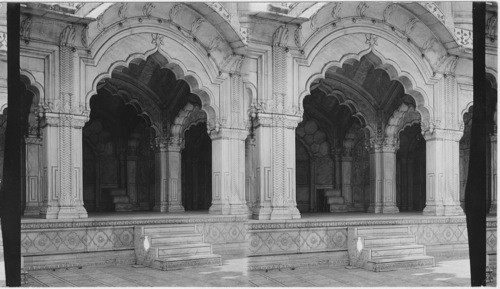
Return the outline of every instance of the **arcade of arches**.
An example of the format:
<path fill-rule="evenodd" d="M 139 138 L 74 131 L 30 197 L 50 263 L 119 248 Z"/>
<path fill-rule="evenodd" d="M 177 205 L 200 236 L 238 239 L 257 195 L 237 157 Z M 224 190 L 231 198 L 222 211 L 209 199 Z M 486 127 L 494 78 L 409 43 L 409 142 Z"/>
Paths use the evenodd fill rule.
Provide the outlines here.
<path fill-rule="evenodd" d="M 22 12 L 22 78 L 29 104 L 25 106 L 26 122 L 23 181 L 23 215 L 44 218 L 85 218 L 92 212 L 156 211 L 161 212 L 207 211 L 212 214 L 241 215 L 256 219 L 296 219 L 309 212 L 337 213 L 348 212 L 389 213 L 410 212 L 436 216 L 463 215 L 464 187 L 467 177 L 472 99 L 472 46 L 453 36 L 453 30 L 470 31 L 473 23 L 464 20 L 468 10 L 460 5 L 430 4 L 433 8 L 416 4 L 344 2 L 341 10 L 335 3 L 293 4 L 280 6 L 222 3 L 215 8 L 207 4 L 149 3 L 69 6 L 51 10 L 42 4 L 28 8 L 50 10 L 43 16 Z M 490 115 L 491 139 L 488 179 L 490 213 L 496 213 L 496 111 Z M 496 106 L 496 81 L 492 81 L 489 97 Z M 489 64 L 496 63 L 496 50 L 488 50 Z M 496 78 L 496 67 L 488 67 L 492 79 Z M 290 25 L 276 19 L 277 10 Z M 5 121 L 0 120 L 0 130 L 5 130 Z"/>

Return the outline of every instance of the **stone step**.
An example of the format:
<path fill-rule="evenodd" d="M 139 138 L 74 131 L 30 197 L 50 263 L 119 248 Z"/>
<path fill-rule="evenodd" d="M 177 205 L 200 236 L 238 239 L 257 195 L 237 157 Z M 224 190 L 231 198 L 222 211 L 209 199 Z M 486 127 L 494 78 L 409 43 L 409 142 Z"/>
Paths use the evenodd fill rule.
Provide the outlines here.
<path fill-rule="evenodd" d="M 189 256 L 175 257 L 168 257 L 156 259 L 153 264 L 153 268 L 159 269 L 164 271 L 181 269 L 185 268 L 205 266 L 221 266 L 222 264 L 220 255 L 210 254 L 206 254 L 202 255 Z"/>
<path fill-rule="evenodd" d="M 414 244 L 412 245 L 408 245 L 388 246 L 368 248 L 364 249 L 371 251 L 370 259 L 385 258 L 405 257 L 410 256 L 420 256 L 425 255 L 425 246 L 421 245 Z"/>
<path fill-rule="evenodd" d="M 180 244 L 169 246 L 162 246 L 158 248 L 158 254 L 159 258 L 168 257 L 184 256 L 193 255 L 204 255 L 212 253 L 212 248 L 210 244 L 202 243 L 192 243 L 190 244 Z"/>
<path fill-rule="evenodd" d="M 160 235 L 164 234 L 181 233 L 196 233 L 195 226 L 196 225 L 171 225 L 169 226 L 149 226 L 144 228 L 144 234 L 149 235 Z"/>
<path fill-rule="evenodd" d="M 152 235 L 151 238 L 151 245 L 157 247 L 161 245 L 168 245 L 184 243 L 203 243 L 203 236 L 200 234 L 184 234 L 166 235 L 160 234 L 162 235 Z"/>
<path fill-rule="evenodd" d="M 388 258 L 384 258 L 371 260 L 367 261 L 364 267 L 365 269 L 377 272 L 390 271 L 398 270 L 415 268 L 419 268 L 434 267 L 435 263 L 434 257 L 430 256 L 408 256 L 410 257 Z"/>
<path fill-rule="evenodd" d="M 406 226 L 385 226 L 383 227 L 360 227 L 356 228 L 357 234 L 357 236 L 363 236 L 382 235 L 400 235 L 409 234 L 408 227 Z"/>
<path fill-rule="evenodd" d="M 397 245 L 403 245 L 416 244 L 416 237 L 413 235 L 406 234 L 408 235 L 377 235 L 365 236 L 363 240 L 365 248 L 370 247 L 392 246 Z"/>

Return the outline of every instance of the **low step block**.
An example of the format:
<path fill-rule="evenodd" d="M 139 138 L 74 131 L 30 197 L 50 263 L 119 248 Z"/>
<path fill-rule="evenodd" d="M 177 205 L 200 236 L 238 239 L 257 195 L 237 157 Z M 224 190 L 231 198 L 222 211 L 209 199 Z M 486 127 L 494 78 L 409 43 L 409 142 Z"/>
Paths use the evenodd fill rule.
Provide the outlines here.
<path fill-rule="evenodd" d="M 164 271 L 184 269 L 184 268 L 188 268 L 204 266 L 221 266 L 222 264 L 220 255 L 210 254 L 204 255 L 189 256 L 179 257 L 173 257 L 157 259 L 153 262 L 153 267 Z"/>
<path fill-rule="evenodd" d="M 365 264 L 365 269 L 377 272 L 391 271 L 409 269 L 435 267 L 435 261 L 434 257 L 428 256 L 422 256 L 414 257 L 416 256 L 404 258 L 404 257 L 392 259 L 381 259 L 369 261 Z"/>

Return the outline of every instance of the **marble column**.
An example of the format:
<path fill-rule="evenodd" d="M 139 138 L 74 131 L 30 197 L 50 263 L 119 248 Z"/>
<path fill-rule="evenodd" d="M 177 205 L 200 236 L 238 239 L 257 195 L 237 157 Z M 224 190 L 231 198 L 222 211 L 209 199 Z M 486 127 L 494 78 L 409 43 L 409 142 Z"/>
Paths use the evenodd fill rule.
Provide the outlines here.
<path fill-rule="evenodd" d="M 255 180 L 256 182 L 255 175 L 255 169 L 256 171 L 255 164 L 255 139 L 252 137 L 248 137 L 245 142 L 245 197 L 247 206 L 253 211 L 253 208 L 256 203 L 256 199 Z"/>
<path fill-rule="evenodd" d="M 167 149 L 168 145 L 167 140 L 159 139 L 156 144 L 155 151 L 155 203 L 152 211 L 163 212 L 167 212 L 167 202 L 168 192 L 167 194 L 168 170 L 167 168 L 168 164 L 168 156 Z"/>
<path fill-rule="evenodd" d="M 490 176 L 491 188 L 491 204 L 489 212 L 491 214 L 497 215 L 497 168 L 496 164 L 497 158 L 497 138 L 496 133 L 490 135 L 490 139 L 491 149 L 490 148 L 491 156 L 491 172 Z"/>
<path fill-rule="evenodd" d="M 130 204 L 131 204 L 133 209 L 137 209 L 139 207 L 138 202 L 137 189 L 137 185 L 136 181 L 137 177 L 137 149 L 139 142 L 140 135 L 132 134 L 128 142 L 127 150 L 126 163 L 126 182 L 127 194 L 129 197 Z"/>
<path fill-rule="evenodd" d="M 444 216 L 459 215 L 464 215 L 463 209 L 460 206 L 460 193 L 459 182 L 460 178 L 459 163 L 459 141 L 463 132 L 456 130 L 445 130 L 437 128 L 432 128 L 434 129 L 425 131 L 424 136 L 426 143 L 426 206 L 423 212 L 424 215 Z"/>
<path fill-rule="evenodd" d="M 54 113 L 46 112 L 43 119 L 43 132 L 42 159 L 43 167 L 42 186 L 43 204 L 40 212 L 41 218 L 54 218 L 58 219 L 67 218 L 87 218 L 87 213 L 83 205 L 82 156 L 82 128 L 88 116 L 65 113 Z"/>
<path fill-rule="evenodd" d="M 340 190 L 342 187 L 342 171 L 341 173 L 342 167 L 342 150 L 340 149 L 332 149 L 332 154 L 334 162 L 334 171 L 333 182 L 334 188 Z"/>
<path fill-rule="evenodd" d="M 274 219 L 279 220 L 300 218 L 300 214 L 297 208 L 296 199 L 296 185 L 295 172 L 296 168 L 295 157 L 295 129 L 300 120 L 298 117 L 289 115 L 278 115 L 262 112 L 260 112 L 255 125 L 256 143 L 258 199 L 256 207 L 253 212 L 253 218 L 258 219 Z"/>
<path fill-rule="evenodd" d="M 344 150 L 341 158 L 342 178 L 342 196 L 344 197 L 344 201 L 347 206 L 347 211 L 355 211 L 351 182 L 352 172 L 352 148 L 344 148 Z"/>
<path fill-rule="evenodd" d="M 218 128 L 218 130 L 214 130 L 209 133 L 212 140 L 212 204 L 209 210 L 209 214 L 238 215 L 250 215 L 250 211 L 246 204 L 245 193 L 245 140 L 247 136 L 247 131 L 242 129 L 224 128 Z"/>
<path fill-rule="evenodd" d="M 26 206 L 24 212 L 24 216 L 39 216 L 42 203 L 41 184 L 41 175 L 42 139 L 35 136 L 29 136 L 24 138 L 25 171 L 24 179 L 26 194 Z"/>
<path fill-rule="evenodd" d="M 182 144 L 182 140 L 177 141 L 170 141 L 167 147 L 167 180 L 168 184 L 167 193 L 167 199 L 166 212 L 184 212 L 185 210 L 182 204 L 182 165 L 181 152 L 183 147 Z"/>
<path fill-rule="evenodd" d="M 370 205 L 367 211 L 371 213 L 398 213 L 399 211 L 396 205 L 396 155 L 397 145 L 392 141 L 372 141 L 372 146 L 370 156 L 370 183 L 372 191 L 370 198 Z"/>

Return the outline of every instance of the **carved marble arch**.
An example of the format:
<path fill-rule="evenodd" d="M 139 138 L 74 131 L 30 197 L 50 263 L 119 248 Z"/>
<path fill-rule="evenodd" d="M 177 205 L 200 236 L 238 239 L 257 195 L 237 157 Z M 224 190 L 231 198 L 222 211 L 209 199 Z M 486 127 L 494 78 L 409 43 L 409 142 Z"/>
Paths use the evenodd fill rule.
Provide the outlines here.
<path fill-rule="evenodd" d="M 413 124 L 421 122 L 421 118 L 420 114 L 416 111 L 414 107 L 403 102 L 394 112 L 388 121 L 385 130 L 385 137 L 389 140 L 397 142 L 399 139 L 399 133 L 407 127 L 412 126 Z"/>
<path fill-rule="evenodd" d="M 133 107 L 136 113 L 137 117 L 143 119 L 147 127 L 151 128 L 155 136 L 160 136 L 160 112 L 157 108 L 155 104 L 150 101 L 144 96 L 139 98 L 135 95 L 131 95 L 129 91 L 121 89 L 115 86 L 111 85 L 106 85 L 106 89 L 111 93 L 119 97 L 124 103 L 126 105 Z"/>
<path fill-rule="evenodd" d="M 176 79 L 185 81 L 189 85 L 190 92 L 198 96 L 201 101 L 202 106 L 201 108 L 207 115 L 207 126 L 210 130 L 215 128 L 216 119 L 218 110 L 217 106 L 213 105 L 215 92 L 214 94 L 211 89 L 203 85 L 207 80 L 202 79 L 198 74 L 188 69 L 178 60 L 170 58 L 164 50 L 156 48 L 143 53 L 136 53 L 129 55 L 127 59 L 124 61 L 119 60 L 111 62 L 110 65 L 105 72 L 96 76 L 92 83 L 90 92 L 86 94 L 86 106 L 89 107 L 90 97 L 96 93 L 98 83 L 107 78 L 111 78 L 113 71 L 118 70 L 122 70 L 130 66 L 131 63 L 138 63 L 142 61 L 146 61 L 148 57 L 156 53 L 155 58 L 159 63 L 161 69 L 168 69 L 175 75 Z M 98 66 L 91 69 L 95 72 L 94 70 L 98 69 Z M 112 53 L 110 57 L 117 58 Z M 214 90 L 218 93 L 218 86 Z M 106 62 L 110 62 L 108 58 Z"/>
<path fill-rule="evenodd" d="M 316 83 L 312 84 L 311 92 L 315 88 L 323 92 L 326 96 L 336 100 L 339 107 L 346 107 L 350 112 L 351 116 L 358 121 L 361 126 L 367 128 L 371 135 L 376 129 L 369 124 L 374 123 L 375 117 L 375 112 L 372 108 L 370 104 L 365 101 L 364 98 L 360 97 L 359 94 L 353 91 L 342 91 L 338 89 L 333 88 L 329 85 L 317 81 Z M 303 106 L 303 99 L 301 103 Z M 302 107 L 300 111 L 303 111 Z M 359 104 L 362 103 L 361 107 Z"/>
<path fill-rule="evenodd" d="M 34 96 L 30 101 L 29 107 L 24 108 L 27 114 L 27 129 L 26 133 L 30 135 L 40 135 L 39 126 L 39 114 L 43 105 L 42 101 L 44 98 L 44 91 L 42 85 L 37 82 L 34 77 L 29 71 L 21 70 L 20 78 L 21 82 L 25 85 L 27 91 L 28 91 Z M 5 109 L 1 109 L 0 113 L 3 113 Z"/>
<path fill-rule="evenodd" d="M 206 113 L 199 108 L 200 107 L 191 103 L 188 103 L 179 113 L 175 119 L 171 127 L 170 132 L 170 137 L 173 142 L 182 142 L 184 138 L 184 134 L 189 128 L 198 124 L 202 122 L 206 122 L 207 118 Z"/>
<path fill-rule="evenodd" d="M 299 106 L 302 111 L 302 102 L 303 98 L 310 93 L 311 85 L 317 82 L 321 79 L 325 79 L 327 74 L 330 69 L 341 69 L 344 63 L 349 63 L 355 61 L 361 61 L 362 56 L 367 56 L 375 69 L 380 69 L 384 71 L 388 74 L 390 81 L 396 80 L 404 87 L 404 94 L 410 95 L 415 102 L 416 110 L 421 114 L 424 127 L 430 123 L 432 113 L 432 109 L 430 106 L 431 100 L 428 95 L 433 96 L 433 88 L 424 81 L 425 78 L 419 69 L 413 64 L 413 70 L 419 74 L 414 77 L 409 71 L 402 70 L 400 65 L 395 61 L 384 57 L 379 50 L 369 48 L 358 53 L 347 52 L 337 60 L 331 60 L 331 53 L 328 53 L 327 59 L 321 52 L 312 62 L 316 62 L 320 61 L 322 63 L 313 64 L 308 68 L 309 70 L 315 67 L 321 72 L 312 74 L 305 82 L 305 88 L 299 94 Z M 328 48 L 335 50 L 336 45 L 329 45 Z M 367 45 L 363 42 L 357 44 L 360 46 Z M 349 41 L 353 43 L 356 43 L 356 41 Z M 392 48 L 396 50 L 401 48 Z"/>

